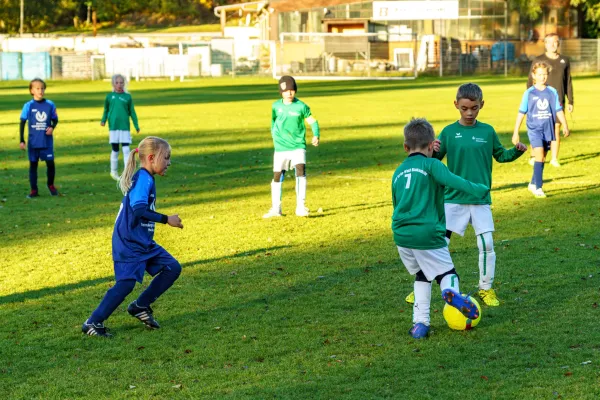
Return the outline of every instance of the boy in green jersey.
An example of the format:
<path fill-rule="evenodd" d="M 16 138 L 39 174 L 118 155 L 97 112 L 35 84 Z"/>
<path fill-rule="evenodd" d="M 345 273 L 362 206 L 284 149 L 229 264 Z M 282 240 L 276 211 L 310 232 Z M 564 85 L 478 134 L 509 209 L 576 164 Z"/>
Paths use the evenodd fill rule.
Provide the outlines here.
<path fill-rule="evenodd" d="M 297 85 L 293 77 L 284 75 L 279 81 L 279 88 L 282 98 L 272 104 L 272 111 L 271 132 L 275 148 L 273 170 L 274 174 L 271 189 L 272 207 L 262 218 L 282 217 L 281 206 L 282 184 L 285 171 L 291 167 L 295 167 L 296 183 L 296 215 L 300 217 L 306 217 L 310 214 L 305 206 L 306 188 L 306 134 L 305 121 L 310 125 L 313 133 L 312 144 L 318 147 L 320 136 L 319 126 L 316 119 L 312 116 L 310 107 L 295 97 Z"/>
<path fill-rule="evenodd" d="M 445 127 L 434 145 L 434 157 L 441 160 L 446 156 L 448 168 L 451 172 L 465 179 L 491 187 L 492 181 L 492 158 L 501 163 L 512 162 L 521 156 L 528 148 L 519 141 L 514 148 L 504 149 L 493 127 L 476 119 L 484 104 L 482 90 L 477 84 L 469 83 L 459 86 L 454 104 L 461 114 L 460 120 Z M 480 274 L 478 295 L 489 306 L 499 306 L 499 301 L 492 286 L 495 274 L 496 255 L 494 251 L 492 234 L 494 226 L 490 205 L 492 200 L 490 195 L 481 198 L 468 193 L 457 191 L 447 187 L 445 193 L 446 237 L 449 244 L 452 231 L 463 236 L 469 223 L 474 227 L 479 253 L 479 266 Z M 411 292 L 405 300 L 410 303 L 413 297 Z"/>
<path fill-rule="evenodd" d="M 411 275 L 415 275 L 414 291 L 415 297 L 413 308 L 413 327 L 409 332 L 414 339 L 421 339 L 428 335 L 430 322 L 431 282 L 435 279 L 440 286 L 444 301 L 456 308 L 467 318 L 476 319 L 479 315 L 479 309 L 469 297 L 460 294 L 459 279 L 453 265 L 445 238 L 446 225 L 444 207 L 444 188 L 448 188 L 469 194 L 478 199 L 485 198 L 489 192 L 489 186 L 473 183 L 451 173 L 446 166 L 432 156 L 435 136 L 432 126 L 424 119 L 413 119 L 404 128 L 404 148 L 408 155 L 404 162 L 396 169 L 392 179 L 392 199 L 393 203 L 392 230 L 401 260 Z"/>

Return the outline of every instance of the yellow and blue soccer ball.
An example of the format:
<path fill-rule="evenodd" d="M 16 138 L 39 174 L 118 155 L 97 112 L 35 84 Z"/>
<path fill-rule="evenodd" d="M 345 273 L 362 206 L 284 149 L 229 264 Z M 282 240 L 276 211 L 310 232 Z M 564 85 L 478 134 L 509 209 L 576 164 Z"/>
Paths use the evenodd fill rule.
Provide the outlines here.
<path fill-rule="evenodd" d="M 477 319 L 472 320 L 466 317 L 457 309 L 446 303 L 443 310 L 443 315 L 449 327 L 454 330 L 469 330 L 477 326 L 481 319 L 482 313 L 481 307 L 477 301 L 473 297 L 469 296 L 470 300 L 476 305 L 479 310 L 479 315 Z"/>

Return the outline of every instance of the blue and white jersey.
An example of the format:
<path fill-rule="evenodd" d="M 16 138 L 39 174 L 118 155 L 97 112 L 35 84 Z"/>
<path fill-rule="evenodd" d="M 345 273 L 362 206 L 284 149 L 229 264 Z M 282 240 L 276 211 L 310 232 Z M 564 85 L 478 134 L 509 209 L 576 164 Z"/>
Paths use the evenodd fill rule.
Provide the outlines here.
<path fill-rule="evenodd" d="M 527 114 L 527 124 L 528 134 L 544 138 L 549 141 L 556 139 L 554 137 L 556 118 L 556 113 L 563 110 L 563 108 L 560 103 L 557 91 L 552 87 L 548 86 L 543 90 L 538 90 L 533 86 L 525 91 L 519 109 L 519 113 Z"/>
<path fill-rule="evenodd" d="M 58 120 L 56 108 L 53 102 L 43 98 L 41 101 L 31 100 L 24 105 L 20 118 L 23 121 L 27 121 L 29 134 L 28 135 L 28 146 L 31 148 L 53 148 L 53 135 L 46 135 L 46 129 L 51 125 L 50 123 L 52 119 Z"/>
<path fill-rule="evenodd" d="M 141 206 L 145 209 L 155 210 L 156 197 L 156 190 L 154 178 L 146 169 L 141 169 L 134 174 L 132 181 L 132 186 L 123 199 L 121 205 L 115 224 L 112 240 L 112 246 L 113 260 L 117 262 L 138 262 L 146 260 L 154 256 L 154 251 L 162 248 L 153 241 L 155 223 L 134 215 L 134 208 L 138 210 Z"/>

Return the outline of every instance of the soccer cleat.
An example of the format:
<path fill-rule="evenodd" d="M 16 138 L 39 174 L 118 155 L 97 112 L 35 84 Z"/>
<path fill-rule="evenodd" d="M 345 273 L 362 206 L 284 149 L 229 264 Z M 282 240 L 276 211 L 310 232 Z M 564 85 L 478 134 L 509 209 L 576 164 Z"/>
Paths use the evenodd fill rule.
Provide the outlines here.
<path fill-rule="evenodd" d="M 562 166 L 561 165 L 557 159 L 552 159 L 550 162 L 550 164 L 554 167 L 558 168 Z"/>
<path fill-rule="evenodd" d="M 103 323 L 89 323 L 89 320 L 86 320 L 82 326 L 82 333 L 87 335 L 94 336 L 99 336 L 108 338 L 112 338 L 114 336 L 106 331 L 109 329 L 105 327 Z"/>
<path fill-rule="evenodd" d="M 429 333 L 430 327 L 422 323 L 417 323 L 409 330 L 409 334 L 415 339 L 422 339 L 427 337 Z"/>
<path fill-rule="evenodd" d="M 153 311 L 150 306 L 146 307 L 139 307 L 136 300 L 128 306 L 127 310 L 129 314 L 138 319 L 143 323 L 150 329 L 158 329 L 161 327 L 158 323 L 153 317 Z"/>
<path fill-rule="evenodd" d="M 36 190 L 31 190 L 31 192 L 25 197 L 29 199 L 33 198 L 38 197 L 39 197 L 38 191 Z"/>
<path fill-rule="evenodd" d="M 414 292 L 412 292 L 408 295 L 407 295 L 405 299 L 406 303 L 410 304 L 414 304 L 415 300 L 415 297 Z"/>
<path fill-rule="evenodd" d="M 545 193 L 543 192 L 542 188 L 537 188 L 533 193 L 535 198 L 545 198 L 547 197 Z"/>
<path fill-rule="evenodd" d="M 112 171 L 110 174 L 110 175 L 115 181 L 119 181 L 120 178 L 117 172 L 116 171 Z"/>
<path fill-rule="evenodd" d="M 52 196 L 58 196 L 59 194 L 55 186 L 53 185 L 49 185 L 48 188 Z"/>
<path fill-rule="evenodd" d="M 534 157 L 530 157 L 529 161 L 529 165 L 534 166 L 535 162 L 535 158 Z"/>
<path fill-rule="evenodd" d="M 489 290 L 480 289 L 478 293 L 479 296 L 487 306 L 499 306 L 500 304 L 499 300 L 496 295 L 495 290 L 490 288 Z"/>
<path fill-rule="evenodd" d="M 301 217 L 308 217 L 309 215 L 309 209 L 305 207 L 301 207 L 296 209 L 296 216 Z"/>
<path fill-rule="evenodd" d="M 470 300 L 469 296 L 462 295 L 453 289 L 449 288 L 443 290 L 442 295 L 443 300 L 448 304 L 453 307 L 460 311 L 466 318 L 473 320 L 479 318 L 479 310 L 477 306 L 474 302 Z"/>
<path fill-rule="evenodd" d="M 528 185 L 528 189 L 531 193 L 535 193 L 536 187 L 536 185 L 531 183 L 529 184 Z"/>
<path fill-rule="evenodd" d="M 278 210 L 271 208 L 267 213 L 263 215 L 263 218 L 266 219 L 274 217 L 281 217 L 282 215 L 281 210 Z"/>

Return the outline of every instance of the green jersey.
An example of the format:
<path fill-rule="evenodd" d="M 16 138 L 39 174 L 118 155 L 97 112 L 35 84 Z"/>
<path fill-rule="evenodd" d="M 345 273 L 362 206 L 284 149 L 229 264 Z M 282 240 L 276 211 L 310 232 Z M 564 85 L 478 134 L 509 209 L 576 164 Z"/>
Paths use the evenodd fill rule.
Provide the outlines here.
<path fill-rule="evenodd" d="M 436 249 L 446 247 L 447 243 L 445 239 L 446 227 L 446 221 L 444 207 L 444 188 L 448 187 L 468 193 L 479 200 L 489 194 L 489 187 L 481 184 L 472 183 L 450 172 L 446 166 L 436 159 L 426 157 L 420 153 L 412 153 L 396 170 L 392 179 L 392 199 L 394 209 L 392 219 L 392 229 L 396 245 L 412 249 Z"/>
<path fill-rule="evenodd" d="M 105 100 L 104 111 L 101 122 L 104 123 L 108 120 L 109 130 L 115 131 L 116 130 L 130 131 L 130 125 L 129 118 L 131 117 L 136 130 L 139 130 L 138 121 L 131 95 L 128 93 L 123 92 L 123 93 L 112 92 L 107 95 Z"/>
<path fill-rule="evenodd" d="M 474 183 L 479 183 L 491 188 L 492 182 L 492 157 L 501 163 L 514 161 L 524 153 L 515 148 L 507 149 L 503 147 L 493 127 L 477 120 L 473 126 L 463 126 L 458 121 L 445 127 L 439 136 L 441 150 L 432 156 L 440 160 L 447 156 L 447 166 L 451 172 Z M 445 194 L 445 202 L 455 204 L 491 204 L 491 198 L 490 194 L 483 198 L 478 197 L 466 192 L 459 191 L 448 187 Z"/>
<path fill-rule="evenodd" d="M 296 98 L 294 98 L 293 102 L 285 105 L 282 98 L 272 104 L 272 115 L 271 132 L 273 139 L 275 151 L 288 151 L 300 149 L 306 149 L 306 142 L 305 138 L 306 132 L 305 119 L 311 116 L 311 111 L 308 105 Z"/>

